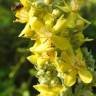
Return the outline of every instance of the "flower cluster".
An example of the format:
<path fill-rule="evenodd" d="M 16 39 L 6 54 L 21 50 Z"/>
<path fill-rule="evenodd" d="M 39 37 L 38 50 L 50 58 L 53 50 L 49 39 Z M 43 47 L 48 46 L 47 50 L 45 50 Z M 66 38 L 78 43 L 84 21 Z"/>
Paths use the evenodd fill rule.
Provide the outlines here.
<path fill-rule="evenodd" d="M 37 73 L 36 77 L 37 77 L 40 84 L 32 86 L 36 89 L 41 93 L 37 96 L 63 96 L 62 94 L 69 88 L 75 84 L 76 82 L 91 83 L 92 79 L 93 79 L 92 74 L 86 63 L 86 61 L 83 55 L 81 48 L 81 46 L 84 42 L 89 41 L 89 39 L 84 37 L 83 31 L 90 23 L 90 22 L 81 17 L 79 13 L 80 7 L 79 0 L 29 0 L 20 0 L 20 1 L 23 6 L 24 7 L 19 8 L 16 11 L 16 15 L 15 15 L 17 19 L 14 21 L 18 22 L 25 23 L 25 28 L 24 28 L 19 36 L 20 37 L 30 38 L 30 40 L 34 40 L 35 42 L 33 46 L 29 49 L 31 53 L 32 54 L 26 58 L 29 60 L 33 65 L 34 63 L 34 67 L 37 71 Z"/>

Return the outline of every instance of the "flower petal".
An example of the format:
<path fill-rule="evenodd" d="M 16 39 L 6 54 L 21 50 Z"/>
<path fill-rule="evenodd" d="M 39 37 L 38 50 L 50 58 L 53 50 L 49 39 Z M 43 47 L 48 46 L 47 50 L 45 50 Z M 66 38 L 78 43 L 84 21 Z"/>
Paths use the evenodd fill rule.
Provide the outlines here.
<path fill-rule="evenodd" d="M 27 8 L 22 8 L 19 10 L 17 10 L 15 15 L 17 18 L 15 22 L 19 22 L 24 23 L 28 22 L 29 19 L 28 12 L 26 9 Z"/>
<path fill-rule="evenodd" d="M 85 83 L 91 83 L 91 82 L 93 78 L 91 73 L 88 69 L 84 68 L 80 68 L 82 69 L 79 69 L 78 73 L 80 77 L 81 80 Z"/>
<path fill-rule="evenodd" d="M 76 75 L 75 70 L 74 72 L 70 72 L 68 75 L 68 73 L 64 74 L 64 84 L 69 87 L 75 84 L 76 80 Z"/>
<path fill-rule="evenodd" d="M 30 48 L 31 53 L 32 52 L 36 52 L 40 53 L 48 51 L 52 49 L 50 46 L 50 41 L 48 40 L 46 41 L 41 44 L 42 43 L 37 41 L 34 46 Z"/>
<path fill-rule="evenodd" d="M 30 21 L 29 21 L 31 29 L 37 32 L 43 27 L 43 25 L 41 21 L 40 20 L 39 21 L 37 17 L 33 16 L 31 16 L 30 19 Z"/>
<path fill-rule="evenodd" d="M 23 5 L 23 6 L 28 8 L 29 6 L 30 5 L 28 0 L 20 0 L 20 1 Z"/>
<path fill-rule="evenodd" d="M 27 58 L 32 64 L 36 64 L 37 63 L 38 55 L 36 54 L 37 55 L 32 55 L 27 57 Z"/>
<path fill-rule="evenodd" d="M 43 64 L 45 64 L 48 58 L 44 57 L 46 58 L 39 57 L 37 61 L 37 65 L 43 66 Z"/>
<path fill-rule="evenodd" d="M 32 37 L 33 33 L 30 27 L 29 23 L 27 24 L 26 25 L 24 29 L 23 29 L 19 36 L 20 38 L 21 36 L 28 37 Z"/>
<path fill-rule="evenodd" d="M 64 16 L 61 16 L 57 21 L 55 25 L 53 27 L 53 31 L 57 33 L 58 32 L 62 31 L 64 28 L 66 21 L 67 20 L 62 17 Z"/>
<path fill-rule="evenodd" d="M 72 48 L 70 43 L 68 39 L 66 38 L 60 37 L 55 35 L 51 38 L 53 39 L 53 43 L 54 43 L 56 47 L 62 50 L 71 49 Z"/>
<path fill-rule="evenodd" d="M 59 95 L 61 90 L 62 90 L 62 86 L 57 85 L 59 86 L 49 87 L 48 85 L 43 84 L 39 84 L 39 85 L 32 86 L 40 92 L 40 94 L 45 94 L 43 95 L 39 95 L 42 96 L 58 96 Z"/>

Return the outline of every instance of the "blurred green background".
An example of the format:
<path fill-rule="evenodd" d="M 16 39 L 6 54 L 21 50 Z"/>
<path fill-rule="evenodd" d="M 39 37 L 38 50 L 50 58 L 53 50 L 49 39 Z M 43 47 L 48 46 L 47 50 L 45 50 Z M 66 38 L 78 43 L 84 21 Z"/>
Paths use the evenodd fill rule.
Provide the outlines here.
<path fill-rule="evenodd" d="M 32 84 L 33 85 L 37 83 L 37 80 L 34 75 L 35 75 L 35 71 L 33 69 L 33 65 L 29 63 L 26 59 L 26 57 L 30 54 L 28 50 L 27 50 L 32 44 L 29 39 L 19 38 L 18 37 L 18 36 L 23 28 L 24 26 L 24 25 L 17 23 L 13 23 L 13 20 L 15 20 L 14 13 L 15 12 L 11 11 L 11 6 L 18 0 L 0 0 L 0 96 L 35 96 L 35 94 L 37 94 L 36 90 L 32 88 Z M 87 4 L 82 8 L 81 13 L 84 18 L 89 20 L 91 23 L 89 27 L 84 31 L 85 36 L 90 38 L 94 38 L 94 40 L 90 42 L 84 43 L 86 44 L 82 45 L 88 47 L 89 50 L 91 50 L 95 60 L 96 60 L 96 0 L 88 0 L 90 1 L 85 3 Z M 94 90 L 96 89 L 94 88 L 93 88 Z M 96 70 L 96 65 L 95 68 Z"/>
<path fill-rule="evenodd" d="M 18 34 L 19 35 L 21 30 L 23 29 L 24 25 L 17 23 L 13 23 L 13 20 L 15 20 L 15 15 L 13 11 L 11 11 L 11 5 L 12 7 L 17 0 L 0 0 L 0 96 L 34 96 L 36 92 L 35 91 L 32 87 L 33 84 L 36 84 L 37 80 L 34 76 L 33 68 L 32 64 L 29 63 L 26 59 L 26 58 L 30 53 L 26 50 L 32 45 L 32 41 L 31 43 L 30 40 L 22 38 L 18 38 Z"/>

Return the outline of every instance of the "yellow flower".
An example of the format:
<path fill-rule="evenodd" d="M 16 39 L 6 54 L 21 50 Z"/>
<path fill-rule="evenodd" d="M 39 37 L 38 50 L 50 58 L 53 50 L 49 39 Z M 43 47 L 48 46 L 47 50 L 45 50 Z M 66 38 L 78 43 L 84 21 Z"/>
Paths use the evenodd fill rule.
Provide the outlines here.
<path fill-rule="evenodd" d="M 50 40 L 45 39 L 45 41 L 41 42 L 40 40 L 36 41 L 34 45 L 32 45 L 34 46 L 30 48 L 30 51 L 34 53 L 42 53 L 47 51 L 52 50 L 51 45 L 51 44 Z"/>
<path fill-rule="evenodd" d="M 32 16 L 30 17 L 29 22 L 30 23 L 31 30 L 34 30 L 35 32 L 38 32 L 39 31 L 40 32 L 41 29 L 43 28 L 44 25 L 42 23 L 36 16 Z M 39 34 L 39 33 L 38 34 Z"/>
<path fill-rule="evenodd" d="M 22 5 L 23 5 L 23 7 L 16 10 L 16 15 L 14 15 L 18 18 L 14 21 L 17 22 L 25 23 L 28 22 L 29 18 L 29 15 L 28 17 L 30 6 L 29 8 L 30 3 L 29 5 L 29 0 L 20 0 Z"/>
<path fill-rule="evenodd" d="M 79 76 L 81 80 L 85 83 L 91 83 L 91 82 L 93 78 L 91 72 L 86 68 L 80 68 L 78 71 Z"/>
<path fill-rule="evenodd" d="M 42 36 L 42 32 L 45 32 L 45 30 L 43 30 L 44 29 L 43 24 L 37 19 L 37 17 L 33 16 L 28 17 L 27 19 L 29 18 L 29 19 L 24 29 L 22 30 L 21 34 L 19 36 L 23 36 L 24 35 L 24 37 L 30 37 L 31 38 L 33 36 L 33 34 L 38 35 L 40 36 L 41 35 Z M 22 22 L 25 22 L 24 20 L 22 20 Z M 23 19 L 23 18 L 22 18 Z M 20 19 L 21 20 L 21 19 Z M 41 33 L 40 33 L 41 32 Z"/>
<path fill-rule="evenodd" d="M 34 32 L 31 30 L 29 23 L 27 23 L 25 27 L 20 34 L 19 37 L 24 36 L 22 37 L 27 37 L 28 39 L 28 37 L 32 38 Z"/>
<path fill-rule="evenodd" d="M 75 28 L 76 26 L 77 14 L 73 12 L 71 12 L 67 18 L 66 25 L 67 28 Z"/>
<path fill-rule="evenodd" d="M 92 76 L 91 72 L 87 69 L 86 64 L 84 60 L 80 49 L 78 49 L 75 58 L 74 55 L 70 56 L 69 55 L 71 54 L 63 53 L 62 57 L 63 55 L 64 57 L 63 61 L 64 60 L 65 61 L 60 62 L 60 65 L 58 62 L 57 67 L 57 69 L 60 73 L 61 75 L 60 76 L 64 78 L 64 84 L 67 86 L 71 86 L 75 84 L 77 76 L 79 75 L 79 76 L 82 82 L 83 81 L 85 83 L 91 83 L 93 77 Z"/>
<path fill-rule="evenodd" d="M 50 29 L 53 27 L 54 19 L 52 15 L 53 14 L 51 14 L 47 12 L 44 17 L 43 20 L 44 18 L 45 26 Z"/>
<path fill-rule="evenodd" d="M 20 1 L 23 5 L 24 7 L 29 8 L 30 6 L 30 1 L 28 0 L 20 0 Z"/>
<path fill-rule="evenodd" d="M 85 39 L 83 34 L 82 32 L 85 27 L 90 24 L 89 21 L 86 20 L 81 17 L 77 11 L 78 11 L 78 5 L 80 1 L 70 0 L 70 2 L 66 2 L 62 0 L 58 2 L 60 0 L 20 0 L 21 4 L 21 7 L 16 9 L 16 22 L 26 23 L 26 24 L 24 28 L 20 34 L 19 37 L 26 37 L 32 39 L 30 40 L 34 39 L 35 42 L 31 48 L 29 49 L 32 54 L 26 58 L 34 65 L 38 72 L 37 73 L 38 78 L 40 84 L 33 86 L 38 91 L 41 93 L 37 96 L 65 96 L 68 88 L 68 92 L 71 91 L 69 87 L 73 86 L 76 82 L 77 79 L 79 79 L 84 83 L 91 83 L 91 82 L 93 78 L 91 73 L 86 64 L 85 59 L 80 49 L 80 46 L 88 39 Z"/>
<path fill-rule="evenodd" d="M 65 85 L 70 87 L 71 86 L 75 84 L 76 82 L 76 77 L 77 73 L 75 69 L 70 69 L 70 72 L 66 73 L 68 72 L 64 73 L 64 78 L 63 76 L 64 80 L 64 83 Z"/>
<path fill-rule="evenodd" d="M 26 58 L 33 64 L 37 64 L 37 59 L 38 61 L 39 55 L 37 54 L 29 56 Z"/>
<path fill-rule="evenodd" d="M 38 68 L 39 66 L 39 68 L 43 66 L 48 60 L 49 59 L 48 56 L 44 56 L 43 58 L 43 54 L 39 55 L 41 54 L 33 54 L 35 55 L 28 56 L 27 59 L 33 64 L 37 65 Z"/>
<path fill-rule="evenodd" d="M 44 84 L 40 84 L 38 85 L 32 86 L 40 92 L 40 96 L 58 96 L 62 90 L 63 89 L 61 85 L 53 86 L 49 86 Z"/>
<path fill-rule="evenodd" d="M 28 14 L 28 10 L 26 8 L 22 8 L 16 11 L 16 15 L 14 15 L 18 18 L 14 21 L 16 22 L 19 22 L 24 23 L 28 22 L 29 18 Z"/>
<path fill-rule="evenodd" d="M 32 6 L 31 7 L 29 11 L 29 15 L 30 19 L 32 16 L 36 16 L 37 12 L 38 12 L 37 9 Z"/>
<path fill-rule="evenodd" d="M 53 27 L 53 32 L 57 32 L 56 33 L 61 31 L 64 30 L 65 22 L 66 24 L 66 19 L 62 18 L 64 17 L 62 15 L 57 21 L 55 25 Z"/>
<path fill-rule="evenodd" d="M 72 50 L 72 47 L 68 38 L 58 36 L 54 35 L 52 37 L 52 41 L 56 48 L 59 48 L 61 50 L 69 50 L 67 49 Z"/>

